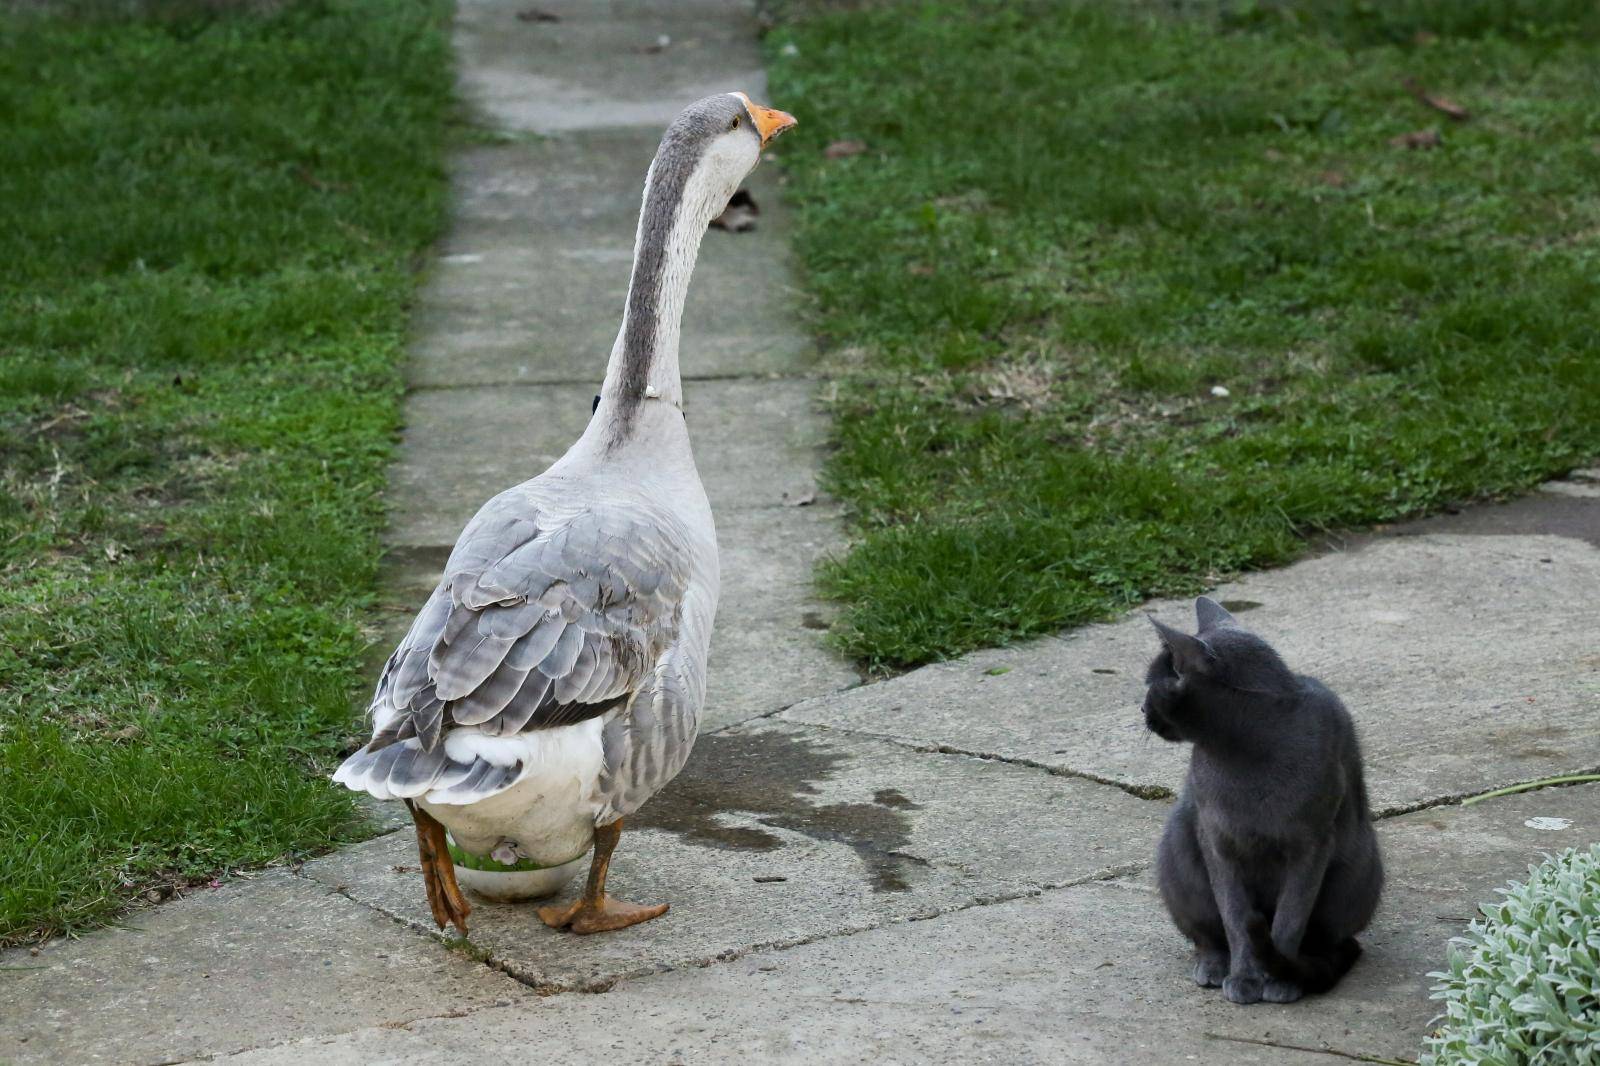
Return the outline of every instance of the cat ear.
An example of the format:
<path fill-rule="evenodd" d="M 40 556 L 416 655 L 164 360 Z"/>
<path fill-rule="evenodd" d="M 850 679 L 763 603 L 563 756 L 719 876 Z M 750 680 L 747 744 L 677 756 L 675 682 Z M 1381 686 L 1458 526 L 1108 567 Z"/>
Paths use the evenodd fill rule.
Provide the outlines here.
<path fill-rule="evenodd" d="M 1198 636 L 1189 635 L 1164 624 L 1152 616 L 1151 620 L 1163 643 L 1172 655 L 1173 667 L 1180 678 L 1195 674 L 1208 673 L 1215 661 L 1215 655 L 1207 642 Z"/>
<path fill-rule="evenodd" d="M 1204 633 L 1218 626 L 1238 625 L 1233 616 L 1217 602 L 1206 596 L 1199 596 L 1196 601 L 1196 610 L 1199 632 Z"/>

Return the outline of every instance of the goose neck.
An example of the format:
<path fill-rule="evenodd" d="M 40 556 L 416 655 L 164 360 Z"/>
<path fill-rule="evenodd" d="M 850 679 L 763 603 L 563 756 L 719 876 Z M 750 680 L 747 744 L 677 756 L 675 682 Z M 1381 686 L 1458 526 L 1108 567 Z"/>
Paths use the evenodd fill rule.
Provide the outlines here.
<path fill-rule="evenodd" d="M 633 266 L 623 320 L 609 363 L 596 420 L 610 426 L 613 441 L 627 437 L 639 422 L 638 413 L 645 405 L 656 404 L 683 407 L 678 352 L 682 313 L 688 287 L 703 236 L 715 211 L 714 196 L 692 160 L 665 144 L 650 168 L 636 237 Z"/>

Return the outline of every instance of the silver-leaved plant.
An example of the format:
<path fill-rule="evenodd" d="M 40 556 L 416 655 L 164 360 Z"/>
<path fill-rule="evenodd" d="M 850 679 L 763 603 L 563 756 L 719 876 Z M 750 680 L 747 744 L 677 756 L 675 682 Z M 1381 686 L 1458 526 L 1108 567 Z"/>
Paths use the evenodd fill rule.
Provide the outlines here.
<path fill-rule="evenodd" d="M 1586 850 L 1570 849 L 1531 868 L 1526 883 L 1513 882 L 1499 891 L 1503 900 L 1482 906 L 1482 917 L 1471 922 L 1465 936 L 1452 939 L 1447 970 L 1434 973 L 1433 997 L 1445 1005 L 1426 1041 L 1422 1066 L 1600 1066 L 1600 846 L 1599 842 Z"/>

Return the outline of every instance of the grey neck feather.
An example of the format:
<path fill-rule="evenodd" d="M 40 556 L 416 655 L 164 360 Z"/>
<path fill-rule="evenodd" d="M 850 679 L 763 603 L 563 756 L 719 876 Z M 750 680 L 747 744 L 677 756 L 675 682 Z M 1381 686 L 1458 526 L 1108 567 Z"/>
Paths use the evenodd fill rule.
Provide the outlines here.
<path fill-rule="evenodd" d="M 650 169 L 637 233 L 635 255 L 622 330 L 608 368 L 601 404 L 612 425 L 611 441 L 618 444 L 629 436 L 659 362 L 671 361 L 669 380 L 663 382 L 662 399 L 677 403 L 680 392 L 675 356 L 679 322 L 690 273 L 705 228 L 695 216 L 694 205 L 686 202 L 686 194 L 699 157 L 696 145 L 672 137 L 664 141 Z M 669 277 L 668 268 L 676 249 L 685 268 Z"/>

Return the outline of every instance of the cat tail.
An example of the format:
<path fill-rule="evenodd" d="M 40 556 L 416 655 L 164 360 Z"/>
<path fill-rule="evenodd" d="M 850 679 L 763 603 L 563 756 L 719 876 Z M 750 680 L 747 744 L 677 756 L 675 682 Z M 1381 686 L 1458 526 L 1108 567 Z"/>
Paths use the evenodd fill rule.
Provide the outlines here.
<path fill-rule="evenodd" d="M 1323 950 L 1305 951 L 1293 957 L 1282 954 L 1273 942 L 1269 925 L 1263 916 L 1258 915 L 1250 922 L 1249 931 L 1252 945 L 1258 958 L 1271 977 L 1299 985 L 1307 993 L 1321 993 L 1330 990 L 1354 965 L 1363 950 L 1355 937 L 1347 937 Z"/>

